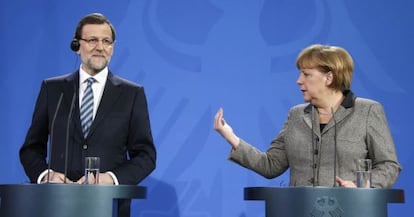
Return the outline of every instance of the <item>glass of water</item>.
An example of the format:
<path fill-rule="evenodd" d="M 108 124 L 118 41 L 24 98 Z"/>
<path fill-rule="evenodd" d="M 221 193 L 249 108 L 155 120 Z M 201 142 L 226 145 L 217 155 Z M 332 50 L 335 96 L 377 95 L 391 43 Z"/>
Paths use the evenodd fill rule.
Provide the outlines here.
<path fill-rule="evenodd" d="M 356 184 L 358 188 L 370 188 L 372 187 L 371 182 L 372 184 L 372 163 L 371 159 L 357 159 L 356 162 Z"/>
<path fill-rule="evenodd" d="M 100 164 L 100 158 L 98 157 L 86 157 L 85 160 L 85 184 L 98 184 L 99 182 Z"/>

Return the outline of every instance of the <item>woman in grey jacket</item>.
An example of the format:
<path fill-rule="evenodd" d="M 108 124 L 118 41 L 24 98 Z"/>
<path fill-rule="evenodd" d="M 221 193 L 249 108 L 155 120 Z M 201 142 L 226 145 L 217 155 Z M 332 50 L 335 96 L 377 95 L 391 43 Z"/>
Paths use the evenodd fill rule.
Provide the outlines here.
<path fill-rule="evenodd" d="M 337 46 L 311 45 L 303 50 L 299 55 L 296 63 L 300 73 L 297 83 L 303 93 L 304 100 L 308 103 L 295 106 L 291 109 L 281 131 L 271 143 L 269 148 L 266 152 L 262 152 L 238 137 L 223 117 L 223 108 L 219 109 L 214 120 L 214 129 L 225 138 L 232 147 L 230 155 L 231 160 L 262 175 L 267 178 L 273 178 L 280 175 L 290 168 L 290 186 L 329 186 L 356 187 L 355 180 L 355 159 L 367 158 L 372 160 L 372 187 L 384 188 L 391 187 L 395 182 L 401 169 L 397 159 L 395 148 L 382 105 L 376 101 L 355 97 L 350 88 L 354 66 L 352 58 L 346 50 Z"/>

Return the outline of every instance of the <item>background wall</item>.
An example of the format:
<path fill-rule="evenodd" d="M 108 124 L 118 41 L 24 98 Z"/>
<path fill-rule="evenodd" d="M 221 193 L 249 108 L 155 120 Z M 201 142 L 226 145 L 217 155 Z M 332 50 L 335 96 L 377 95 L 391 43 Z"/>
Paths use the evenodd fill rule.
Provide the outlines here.
<path fill-rule="evenodd" d="M 43 0 L 0 0 L 1 49 L 0 112 L 0 183 L 23 183 L 28 181 L 19 162 L 18 152 L 30 123 L 34 105 L 42 79 L 75 71 L 81 60 L 69 48 L 75 27 L 80 18 L 91 12 L 101 12 L 111 20 L 117 29 L 117 39 L 110 67 L 115 73 L 145 86 L 148 98 L 154 138 L 158 152 L 157 169 L 141 184 L 148 187 L 148 199 L 133 201 L 133 216 L 192 217 L 243 217 L 264 216 L 264 203 L 243 200 L 243 188 L 249 186 L 285 186 L 289 183 L 287 174 L 275 179 L 268 180 L 227 160 L 230 147 L 213 129 L 213 117 L 219 107 L 224 107 L 226 120 L 232 125 L 236 133 L 262 150 L 267 148 L 271 139 L 278 133 L 290 107 L 303 101 L 299 88 L 295 83 L 298 73 L 294 62 L 299 51 L 313 42 L 343 46 L 353 55 L 356 65 L 352 88 L 358 96 L 375 99 L 384 105 L 399 157 L 404 169 L 394 187 L 405 189 L 406 204 L 390 204 L 389 216 L 399 217 L 406 216 L 414 209 L 412 184 L 413 176 L 412 107 L 413 55 L 414 46 L 413 39 L 414 2 L 409 0 L 382 1 L 374 0 L 207 0 L 145 0 L 125 1 L 79 0 L 65 1 Z"/>

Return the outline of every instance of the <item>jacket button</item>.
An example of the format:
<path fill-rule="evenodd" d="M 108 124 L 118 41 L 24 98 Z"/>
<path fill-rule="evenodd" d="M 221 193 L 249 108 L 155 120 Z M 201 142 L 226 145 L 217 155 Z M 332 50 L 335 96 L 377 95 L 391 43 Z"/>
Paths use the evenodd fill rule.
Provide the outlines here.
<path fill-rule="evenodd" d="M 83 149 L 87 150 L 86 149 L 89 147 L 87 145 L 83 145 Z"/>
<path fill-rule="evenodd" d="M 315 183 L 314 182 L 314 178 L 311 178 L 307 181 L 311 184 Z"/>

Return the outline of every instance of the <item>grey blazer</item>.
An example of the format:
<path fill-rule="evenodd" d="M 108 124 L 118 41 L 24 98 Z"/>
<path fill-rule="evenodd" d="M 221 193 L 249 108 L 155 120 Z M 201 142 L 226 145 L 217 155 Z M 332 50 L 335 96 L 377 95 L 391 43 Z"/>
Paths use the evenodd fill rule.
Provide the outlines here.
<path fill-rule="evenodd" d="M 401 166 L 398 162 L 393 140 L 390 132 L 382 105 L 372 100 L 360 98 L 356 98 L 350 90 L 344 92 L 345 98 L 338 110 L 334 114 L 334 118 L 320 131 L 319 119 L 311 104 L 303 104 L 295 106 L 290 110 L 289 115 L 280 132 L 276 138 L 272 140 L 269 149 L 265 152 L 261 151 L 242 140 L 237 149 L 231 151 L 229 159 L 245 167 L 250 169 L 267 178 L 273 178 L 280 175 L 290 168 L 290 186 L 334 186 L 335 174 L 345 180 L 355 180 L 355 160 L 361 158 L 372 158 L 373 169 L 372 174 L 372 186 L 382 188 L 391 187 L 395 182 L 401 170 Z M 337 151 L 335 157 L 335 142 Z M 336 157 L 336 163 L 333 162 Z"/>

